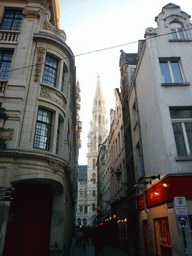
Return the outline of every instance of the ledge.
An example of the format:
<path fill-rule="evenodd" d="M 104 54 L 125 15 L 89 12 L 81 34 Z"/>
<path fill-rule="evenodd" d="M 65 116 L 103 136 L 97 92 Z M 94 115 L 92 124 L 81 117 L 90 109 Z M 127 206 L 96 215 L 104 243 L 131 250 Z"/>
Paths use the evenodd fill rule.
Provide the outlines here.
<path fill-rule="evenodd" d="M 169 39 L 169 42 L 192 42 L 192 40 L 188 39 Z"/>
<path fill-rule="evenodd" d="M 190 83 L 161 83 L 161 86 L 167 87 L 180 86 L 190 86 Z"/>
<path fill-rule="evenodd" d="M 180 157 L 176 157 L 175 160 L 178 161 L 192 161 L 192 156 L 182 156 Z"/>

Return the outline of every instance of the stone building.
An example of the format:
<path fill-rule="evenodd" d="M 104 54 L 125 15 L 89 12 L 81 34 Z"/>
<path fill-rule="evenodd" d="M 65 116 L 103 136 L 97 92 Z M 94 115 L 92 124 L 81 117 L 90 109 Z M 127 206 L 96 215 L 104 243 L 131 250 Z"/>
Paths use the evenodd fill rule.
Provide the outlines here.
<path fill-rule="evenodd" d="M 76 225 L 81 226 L 86 226 L 87 224 L 87 215 L 88 211 L 87 200 L 87 165 L 79 165 L 78 168 L 78 175 L 77 182 L 78 180 L 77 187 L 77 195 L 76 214 Z"/>
<path fill-rule="evenodd" d="M 139 41 L 138 56 L 138 61 L 132 76 L 126 84 L 128 91 L 127 99 L 131 124 L 132 143 L 134 164 L 134 175 L 132 180 L 135 178 L 136 197 L 137 201 L 139 255 L 192 255 L 192 244 L 191 240 L 192 220 L 192 195 L 191 184 L 192 178 L 191 174 L 192 168 L 192 83 L 191 67 L 192 61 L 191 51 L 192 41 L 192 26 L 190 22 L 190 16 L 175 4 L 169 3 L 163 7 L 161 12 L 155 19 L 157 26 L 156 28 L 148 27 L 145 32 L 145 40 Z M 124 52 L 120 55 L 123 59 Z"/>
<path fill-rule="evenodd" d="M 61 250 L 67 255 L 67 251 L 70 241 L 74 218 L 73 182 L 75 173 L 75 164 L 78 148 L 76 130 L 76 72 L 73 52 L 66 43 L 66 36 L 64 31 L 59 29 L 59 12 L 57 0 L 38 1 L 26 0 L 0 1 L 0 95 L 1 111 L 4 110 L 8 116 L 4 128 L 0 130 L 1 143 L 0 156 L 0 187 L 16 187 L 15 201 L 11 202 L 0 201 L 0 254 L 7 255 L 46 255 L 53 250 Z"/>
<path fill-rule="evenodd" d="M 105 108 L 105 103 L 102 92 L 99 75 L 98 75 L 95 95 L 93 100 L 92 119 L 90 123 L 90 130 L 88 135 L 88 139 L 87 168 L 87 183 L 88 217 L 88 225 L 92 225 L 94 220 L 97 215 L 97 170 L 96 165 L 98 152 L 100 143 L 101 145 L 106 138 L 107 136 L 107 120 L 105 116 L 106 111 Z"/>

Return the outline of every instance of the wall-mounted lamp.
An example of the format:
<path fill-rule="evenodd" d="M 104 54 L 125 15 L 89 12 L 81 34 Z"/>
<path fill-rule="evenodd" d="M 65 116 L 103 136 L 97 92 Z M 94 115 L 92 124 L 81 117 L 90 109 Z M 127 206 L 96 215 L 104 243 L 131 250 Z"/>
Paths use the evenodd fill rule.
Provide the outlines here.
<path fill-rule="evenodd" d="M 0 132 L 4 130 L 4 126 L 6 121 L 8 118 L 8 116 L 5 112 L 5 108 L 0 107 Z M 3 139 L 1 132 L 0 134 L 0 149 L 6 149 L 5 139 Z"/>
<path fill-rule="evenodd" d="M 160 175 L 158 174 L 159 175 L 154 175 L 146 177 L 141 177 L 137 180 L 139 181 L 133 186 L 135 187 L 139 184 L 145 184 L 143 185 L 151 184 L 151 180 L 159 178 L 157 179 L 160 179 Z M 148 182 L 147 179 L 150 179 Z"/>
<path fill-rule="evenodd" d="M 121 175 L 122 173 L 120 168 L 116 168 L 118 169 L 114 172 L 116 176 L 118 183 L 121 179 Z"/>

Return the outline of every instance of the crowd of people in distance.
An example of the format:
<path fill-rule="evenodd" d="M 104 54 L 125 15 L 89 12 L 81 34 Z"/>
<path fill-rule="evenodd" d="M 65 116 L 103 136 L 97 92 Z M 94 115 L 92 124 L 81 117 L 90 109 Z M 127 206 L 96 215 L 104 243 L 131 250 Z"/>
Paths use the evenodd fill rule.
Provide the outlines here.
<path fill-rule="evenodd" d="M 103 244 L 102 233 L 99 227 L 99 226 L 90 227 L 88 226 L 75 226 L 75 232 L 76 246 L 81 245 L 84 247 L 86 246 L 86 243 L 91 242 L 95 249 L 95 255 L 98 255 L 99 252 L 102 256 L 103 246 Z"/>

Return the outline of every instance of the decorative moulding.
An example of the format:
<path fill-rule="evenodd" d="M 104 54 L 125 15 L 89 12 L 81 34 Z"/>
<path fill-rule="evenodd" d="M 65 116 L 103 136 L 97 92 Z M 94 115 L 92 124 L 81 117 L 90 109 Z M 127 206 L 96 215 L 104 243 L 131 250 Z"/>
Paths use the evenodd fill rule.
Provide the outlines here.
<path fill-rule="evenodd" d="M 11 140 L 13 137 L 14 129 L 6 128 L 5 128 L 1 131 L 0 132 L 0 138 L 1 138 L 5 140 Z"/>
<path fill-rule="evenodd" d="M 42 47 L 38 47 L 37 50 L 37 60 L 36 64 L 35 73 L 34 78 L 35 76 L 34 81 L 37 82 L 38 82 L 40 77 L 41 68 L 43 63 L 43 58 L 46 51 L 46 49 Z"/>
<path fill-rule="evenodd" d="M 52 89 L 44 85 L 41 85 L 41 89 L 40 96 L 44 98 L 46 98 L 53 101 L 57 104 L 61 106 L 60 107 L 64 108 L 66 104 L 66 101 L 62 94 L 57 91 L 54 89 Z"/>
<path fill-rule="evenodd" d="M 48 160 L 48 163 L 51 168 L 52 168 L 54 173 L 58 173 L 60 171 L 64 169 L 64 166 L 61 164 L 57 162 L 52 160 Z"/>
<path fill-rule="evenodd" d="M 46 20 L 44 22 L 43 28 L 44 30 L 48 30 L 60 36 L 60 38 L 61 36 L 63 40 L 66 41 L 66 35 L 63 30 L 58 29 L 52 25 Z"/>
<path fill-rule="evenodd" d="M 37 11 L 31 10 L 27 9 L 29 10 L 26 9 L 24 10 L 22 11 L 24 12 L 22 12 L 25 17 L 32 18 L 38 18 L 39 19 L 41 15 L 41 10 Z"/>

